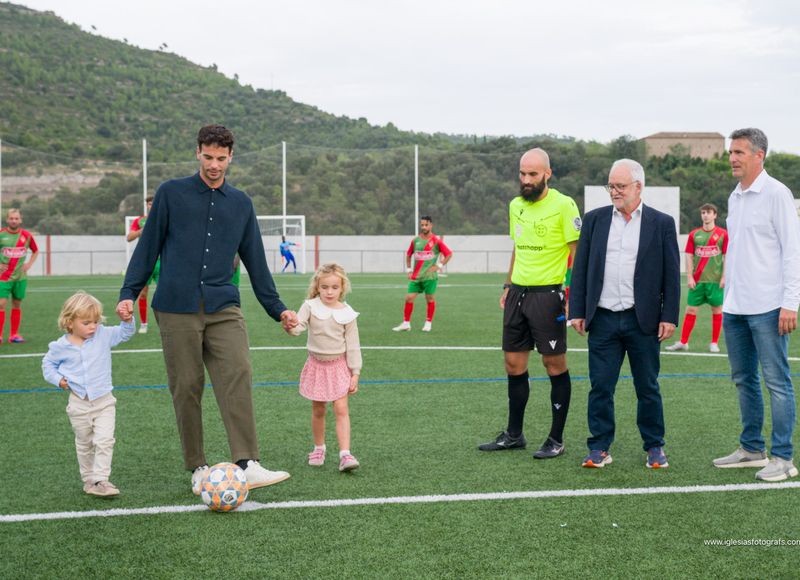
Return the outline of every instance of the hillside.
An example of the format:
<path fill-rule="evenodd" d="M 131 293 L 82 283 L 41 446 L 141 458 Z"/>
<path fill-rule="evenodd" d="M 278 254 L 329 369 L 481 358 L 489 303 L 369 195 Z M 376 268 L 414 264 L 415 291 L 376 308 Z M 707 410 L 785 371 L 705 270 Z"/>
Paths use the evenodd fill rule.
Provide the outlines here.
<path fill-rule="evenodd" d="M 506 234 L 508 202 L 518 191 L 517 176 L 519 155 L 530 147 L 541 146 L 549 152 L 553 169 L 552 185 L 582 204 L 584 185 L 605 183 L 611 162 L 622 157 L 637 159 L 646 167 L 648 185 L 669 185 L 681 187 L 681 232 L 687 232 L 698 223 L 697 207 L 708 201 L 719 205 L 724 220 L 728 195 L 734 184 L 726 158 L 702 161 L 677 150 L 663 158 L 646 158 L 642 143 L 625 135 L 607 144 L 548 136 L 483 139 L 404 132 L 391 125 L 376 128 L 363 119 L 339 117 L 295 101 L 281 91 L 267 91 L 241 85 L 210 67 L 203 67 L 168 52 L 145 50 L 86 32 L 54 15 L 0 2 L 0 137 L 3 141 L 3 206 L 21 206 L 27 227 L 44 234 L 123 234 L 124 215 L 140 214 L 142 203 L 141 139 L 148 139 L 147 192 L 154 192 L 162 180 L 196 172 L 193 150 L 197 128 L 213 121 L 233 129 L 238 141 L 229 175 L 232 183 L 249 193 L 259 214 L 279 214 L 282 207 L 282 169 L 280 141 L 288 142 L 287 185 L 287 213 L 307 215 L 307 231 L 312 234 L 407 234 L 414 230 L 414 144 L 419 145 L 419 210 L 433 216 L 439 234 Z M 800 156 L 771 153 L 766 162 L 769 172 L 800 194 Z"/>
<path fill-rule="evenodd" d="M 0 3 L 0 99 L 3 104 L 0 133 L 5 140 L 34 149 L 73 156 L 122 160 L 137 157 L 142 137 L 148 140 L 154 161 L 182 158 L 198 127 L 213 121 L 230 127 L 239 138 L 239 149 L 256 150 L 283 140 L 312 145 L 351 148 L 381 148 L 415 143 L 444 142 L 444 139 L 399 131 L 390 124 L 386 127 L 370 126 L 365 119 L 355 120 L 328 114 L 315 107 L 298 103 L 281 91 L 267 91 L 244 86 L 216 71 L 216 67 L 204 68 L 174 54 L 142 49 L 82 31 L 51 13 L 38 12 L 14 4 Z"/>

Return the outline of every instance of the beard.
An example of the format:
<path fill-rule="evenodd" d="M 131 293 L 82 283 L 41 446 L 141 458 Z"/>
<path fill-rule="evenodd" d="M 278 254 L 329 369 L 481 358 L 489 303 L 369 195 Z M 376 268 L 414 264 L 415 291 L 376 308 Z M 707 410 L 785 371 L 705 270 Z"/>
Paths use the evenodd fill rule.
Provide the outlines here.
<path fill-rule="evenodd" d="M 526 186 L 520 183 L 520 194 L 525 201 L 534 202 L 538 200 L 547 187 L 547 180 L 543 177 L 539 183 Z"/>

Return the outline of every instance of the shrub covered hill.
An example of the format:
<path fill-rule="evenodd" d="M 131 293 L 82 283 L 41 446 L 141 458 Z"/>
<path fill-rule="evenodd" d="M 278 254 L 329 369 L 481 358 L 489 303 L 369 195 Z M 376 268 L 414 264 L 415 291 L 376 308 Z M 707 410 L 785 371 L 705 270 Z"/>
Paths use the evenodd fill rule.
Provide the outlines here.
<path fill-rule="evenodd" d="M 231 182 L 251 194 L 259 214 L 280 214 L 282 205 L 281 140 L 288 143 L 287 184 L 287 212 L 307 215 L 307 231 L 313 234 L 406 234 L 414 230 L 414 144 L 419 145 L 419 210 L 433 215 L 439 232 L 455 234 L 506 234 L 508 202 L 517 192 L 517 164 L 521 151 L 540 145 L 549 151 L 555 175 L 550 183 L 582 204 L 584 184 L 604 184 L 611 161 L 624 155 L 644 162 L 650 184 L 682 187 L 682 232 L 696 224 L 698 205 L 709 200 L 724 208 L 733 182 L 725 158 L 704 162 L 678 152 L 661 159 L 645 159 L 642 143 L 625 136 L 606 144 L 550 136 L 485 138 L 405 132 L 390 124 L 380 128 L 360 119 L 336 116 L 295 101 L 283 92 L 245 86 L 210 67 L 200 66 L 169 52 L 146 50 L 86 32 L 54 15 L 0 2 L 0 137 L 3 141 L 3 206 L 21 205 L 26 226 L 40 233 L 63 234 L 91 233 L 122 234 L 125 215 L 140 214 L 142 185 L 141 140 L 148 140 L 148 190 L 153 192 L 162 179 L 194 173 L 193 144 L 197 128 L 212 121 L 231 127 L 237 138 L 235 162 L 230 171 Z M 790 155 L 769 155 L 770 171 L 796 191 L 800 191 L 800 158 Z"/>

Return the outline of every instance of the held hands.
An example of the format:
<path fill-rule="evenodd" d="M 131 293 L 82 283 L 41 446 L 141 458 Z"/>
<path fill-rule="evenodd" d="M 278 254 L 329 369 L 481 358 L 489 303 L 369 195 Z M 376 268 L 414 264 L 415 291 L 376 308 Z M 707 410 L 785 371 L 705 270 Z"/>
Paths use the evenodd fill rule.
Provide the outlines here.
<path fill-rule="evenodd" d="M 357 392 L 358 390 L 359 375 L 352 375 L 350 380 L 350 384 L 348 390 L 348 394 L 353 394 Z"/>
<path fill-rule="evenodd" d="M 783 308 L 781 308 L 779 315 L 779 335 L 787 335 L 793 332 L 797 327 L 797 312 Z"/>
<path fill-rule="evenodd" d="M 291 334 L 291 330 L 298 325 L 298 321 L 296 311 L 286 310 L 281 313 L 280 318 L 281 323 L 283 328 L 287 333 Z"/>
<path fill-rule="evenodd" d="M 121 320 L 126 322 L 131 320 L 133 316 L 133 300 L 123 300 L 118 303 L 116 308 L 116 312 L 118 316 Z"/>
<path fill-rule="evenodd" d="M 585 319 L 581 318 L 579 319 L 574 319 L 568 320 L 567 324 L 572 326 L 581 336 L 586 336 L 585 325 Z"/>
<path fill-rule="evenodd" d="M 69 390 L 69 387 L 68 382 L 66 378 L 62 377 L 58 385 L 61 389 L 65 390 Z"/>

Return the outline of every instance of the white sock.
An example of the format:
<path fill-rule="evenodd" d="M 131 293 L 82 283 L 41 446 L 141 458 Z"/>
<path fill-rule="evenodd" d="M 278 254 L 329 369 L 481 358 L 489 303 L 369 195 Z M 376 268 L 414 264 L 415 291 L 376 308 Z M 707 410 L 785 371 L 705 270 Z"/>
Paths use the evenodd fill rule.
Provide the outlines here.
<path fill-rule="evenodd" d="M 340 458 L 347 456 L 345 455 L 350 455 L 350 450 L 348 449 L 346 450 L 341 450 L 339 453 Z"/>

